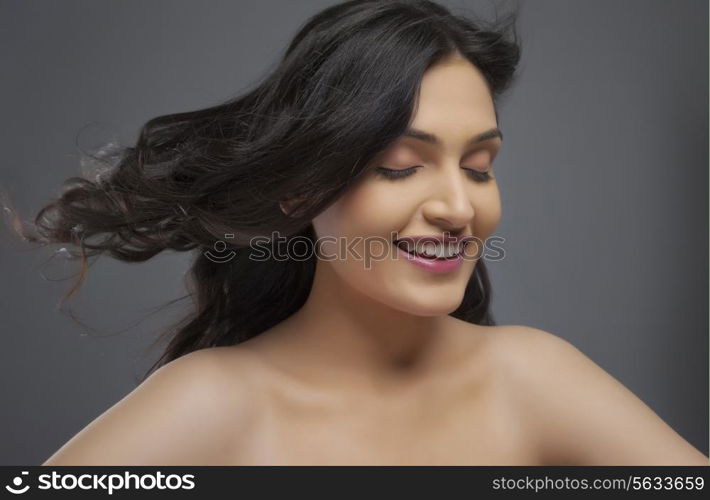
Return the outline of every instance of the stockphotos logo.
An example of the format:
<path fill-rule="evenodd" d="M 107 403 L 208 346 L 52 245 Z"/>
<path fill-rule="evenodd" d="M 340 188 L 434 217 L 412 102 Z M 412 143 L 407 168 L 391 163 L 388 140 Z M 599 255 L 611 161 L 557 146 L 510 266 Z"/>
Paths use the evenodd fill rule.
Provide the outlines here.
<path fill-rule="evenodd" d="M 29 490 L 30 486 L 28 485 L 23 486 L 23 476 L 29 474 L 28 471 L 22 471 L 20 476 L 14 477 L 12 481 L 12 485 L 6 485 L 6 490 L 14 494 L 22 494 Z"/>
<path fill-rule="evenodd" d="M 176 490 L 181 489 L 192 490 L 195 486 L 194 475 L 190 474 L 181 475 L 175 474 L 166 475 L 159 471 L 153 474 L 135 474 L 125 471 L 121 474 L 62 474 L 54 471 L 50 474 L 42 474 L 38 476 L 38 490 L 73 490 L 77 489 L 86 490 L 105 490 L 110 495 L 117 490 Z M 8 491 L 14 494 L 22 494 L 31 489 L 29 485 L 23 485 L 23 476 L 29 475 L 29 471 L 22 471 L 20 476 L 13 477 L 10 485 L 5 486 Z"/>

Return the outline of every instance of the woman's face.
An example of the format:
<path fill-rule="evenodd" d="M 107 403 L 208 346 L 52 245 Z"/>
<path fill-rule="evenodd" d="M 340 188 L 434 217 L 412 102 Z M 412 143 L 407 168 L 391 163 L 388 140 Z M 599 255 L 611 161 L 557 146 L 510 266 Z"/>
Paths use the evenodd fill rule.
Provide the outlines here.
<path fill-rule="evenodd" d="M 327 266 L 328 286 L 338 287 L 337 294 L 342 295 L 344 286 L 395 309 L 422 316 L 444 315 L 453 312 L 461 304 L 467 283 L 474 270 L 480 245 L 469 247 L 461 265 L 453 271 L 436 273 L 414 264 L 399 252 L 392 239 L 420 235 L 442 236 L 447 232 L 456 235 L 475 236 L 480 243 L 491 235 L 500 220 L 501 212 L 499 192 L 491 166 L 501 146 L 501 138 L 496 136 L 474 143 L 469 140 L 497 128 L 494 105 L 482 73 L 464 58 L 454 57 L 433 66 L 426 72 L 421 83 L 418 105 L 411 129 L 437 137 L 436 142 L 406 135 L 401 137 L 378 157 L 358 181 L 337 201 L 312 221 L 317 238 L 330 237 L 321 246 L 321 252 L 332 260 L 318 260 L 317 266 Z M 378 174 L 380 166 L 400 172 L 415 166 L 406 177 L 390 179 Z M 349 244 L 352 252 L 341 253 Z"/>

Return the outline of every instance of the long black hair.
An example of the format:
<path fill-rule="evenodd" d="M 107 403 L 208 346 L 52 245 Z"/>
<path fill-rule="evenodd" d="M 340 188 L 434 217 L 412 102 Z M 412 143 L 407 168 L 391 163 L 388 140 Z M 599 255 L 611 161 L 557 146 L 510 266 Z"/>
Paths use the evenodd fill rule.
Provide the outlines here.
<path fill-rule="evenodd" d="M 402 134 L 411 121 L 423 73 L 436 62 L 458 51 L 483 73 L 495 104 L 511 83 L 521 54 L 513 13 L 492 22 L 474 21 L 429 0 L 351 0 L 328 7 L 305 22 L 286 50 L 278 66 L 250 91 L 213 107 L 155 117 L 143 125 L 135 145 L 103 151 L 97 159 L 112 166 L 96 177 L 71 177 L 64 182 L 61 195 L 42 208 L 33 220 L 34 236 L 23 230 L 21 220 L 15 215 L 14 226 L 24 239 L 36 243 L 72 243 L 81 250 L 70 256 L 81 259 L 82 272 L 75 286 L 64 297 L 72 296 L 85 277 L 87 257 L 104 253 L 126 262 L 143 262 L 166 249 L 195 252 L 186 284 L 195 309 L 163 333 L 170 339 L 163 353 L 148 372 L 189 352 L 209 347 L 235 344 L 257 335 L 290 316 L 306 302 L 313 280 L 317 257 L 303 260 L 249 259 L 251 238 L 280 234 L 314 244 L 315 236 L 311 220 L 348 190 L 372 159 Z M 492 325 L 490 285 L 483 259 L 478 261 L 461 303 L 452 316 L 475 324 Z M 223 263 L 205 255 L 219 241 L 235 254 Z M 295 200 L 289 217 L 281 210 L 280 201 Z"/>

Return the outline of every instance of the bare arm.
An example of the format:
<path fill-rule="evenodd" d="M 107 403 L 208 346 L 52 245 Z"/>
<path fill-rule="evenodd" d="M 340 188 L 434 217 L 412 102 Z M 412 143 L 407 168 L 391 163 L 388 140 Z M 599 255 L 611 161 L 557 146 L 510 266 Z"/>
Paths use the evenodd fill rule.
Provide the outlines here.
<path fill-rule="evenodd" d="M 217 461 L 225 462 L 230 452 L 229 446 L 233 443 L 232 429 L 236 429 L 240 410 L 234 393 L 240 385 L 240 380 L 225 381 L 220 354 L 211 349 L 189 353 L 158 369 L 133 391 L 89 424 L 45 461 L 44 465 L 184 465 L 211 464 Z"/>
<path fill-rule="evenodd" d="M 524 412 L 530 419 L 546 464 L 553 465 L 708 465 L 708 458 L 695 448 L 666 423 L 638 397 L 569 342 L 550 333 L 532 328 L 515 326 L 516 334 L 510 336 L 510 342 L 517 342 L 518 348 L 512 349 L 514 360 L 509 369 L 516 373 L 519 396 L 524 406 Z"/>

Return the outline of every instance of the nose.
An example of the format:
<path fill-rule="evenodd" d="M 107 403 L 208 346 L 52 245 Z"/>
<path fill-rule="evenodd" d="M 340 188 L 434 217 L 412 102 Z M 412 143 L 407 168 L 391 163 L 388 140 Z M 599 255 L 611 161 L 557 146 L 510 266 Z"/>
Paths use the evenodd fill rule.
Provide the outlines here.
<path fill-rule="evenodd" d="M 423 207 L 423 214 L 432 223 L 439 226 L 443 226 L 452 231 L 460 229 L 468 225 L 473 218 L 475 213 L 470 191 L 463 176 L 467 175 L 457 165 L 447 171 L 443 169 L 436 182 L 431 185 L 431 195 Z"/>

